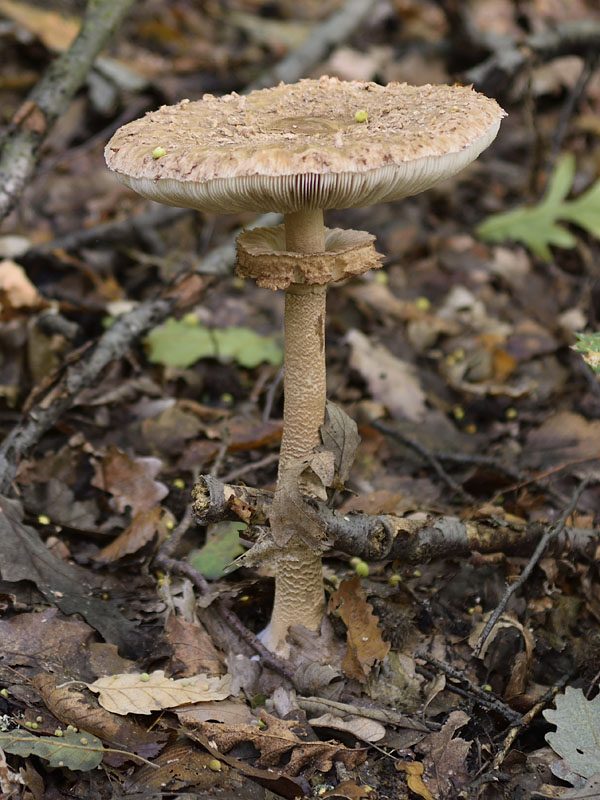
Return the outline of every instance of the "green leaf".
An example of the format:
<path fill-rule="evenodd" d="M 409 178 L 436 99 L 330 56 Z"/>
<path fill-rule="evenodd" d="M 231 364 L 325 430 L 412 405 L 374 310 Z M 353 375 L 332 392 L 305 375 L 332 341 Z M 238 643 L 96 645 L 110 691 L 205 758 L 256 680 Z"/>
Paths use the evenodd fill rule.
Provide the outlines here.
<path fill-rule="evenodd" d="M 552 260 L 551 245 L 567 249 L 575 247 L 577 241 L 574 235 L 558 222 L 561 221 L 570 222 L 586 230 L 593 236 L 600 238 L 600 180 L 595 183 L 585 192 L 574 200 L 565 200 L 572 187 L 575 171 L 575 158 L 570 154 L 565 154 L 558 161 L 545 195 L 541 202 L 535 207 L 522 206 L 507 212 L 492 215 L 477 227 L 477 233 L 481 238 L 492 242 L 515 241 L 522 243 L 545 260 Z"/>
<path fill-rule="evenodd" d="M 589 334 L 577 334 L 578 341 L 572 348 L 582 354 L 583 358 L 593 371 L 600 374 L 600 332 Z"/>
<path fill-rule="evenodd" d="M 188 559 L 192 567 L 203 574 L 207 579 L 216 580 L 231 571 L 226 569 L 234 559 L 245 551 L 240 541 L 238 532 L 247 528 L 246 523 L 238 522 L 225 522 L 213 525 L 209 530 L 206 544 L 201 548 L 190 553 Z"/>
<path fill-rule="evenodd" d="M 251 329 L 243 327 L 231 327 L 223 329 L 209 329 L 184 319 L 180 320 L 169 318 L 164 324 L 152 330 L 146 339 L 149 360 L 154 363 L 158 363 L 174 367 L 186 368 L 203 358 L 215 358 L 225 362 L 233 360 L 243 367 L 252 368 L 264 362 L 279 366 L 283 358 L 282 349 L 274 337 L 261 336 Z"/>
<path fill-rule="evenodd" d="M 84 731 L 65 731 L 61 737 L 55 736 L 37 736 L 20 728 L 9 732 L 0 732 L 0 747 L 6 752 L 24 757 L 35 755 L 49 762 L 52 767 L 67 767 L 72 770 L 88 771 L 97 767 L 101 762 L 105 752 L 101 740 L 95 736 Z"/>

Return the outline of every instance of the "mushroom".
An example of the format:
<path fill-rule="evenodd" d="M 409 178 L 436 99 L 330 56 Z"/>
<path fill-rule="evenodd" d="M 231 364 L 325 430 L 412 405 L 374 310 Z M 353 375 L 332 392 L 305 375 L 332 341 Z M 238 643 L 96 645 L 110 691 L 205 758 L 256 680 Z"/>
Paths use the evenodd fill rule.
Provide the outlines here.
<path fill-rule="evenodd" d="M 494 140 L 504 113 L 497 103 L 468 87 L 344 82 L 326 76 L 253 92 L 247 95 L 205 96 L 201 100 L 164 107 L 120 128 L 105 148 L 106 162 L 120 180 L 142 195 L 158 202 L 212 212 L 275 211 L 284 213 L 284 225 L 243 232 L 238 239 L 238 274 L 255 279 L 260 287 L 286 290 L 285 323 L 284 422 L 277 490 L 294 478 L 302 483 L 302 468 L 318 445 L 325 412 L 326 388 L 324 333 L 326 284 L 381 266 L 370 235 L 364 232 L 324 228 L 323 209 L 360 207 L 414 195 L 455 174 L 476 158 Z M 319 630 L 325 608 L 321 562 L 317 538 L 309 543 L 301 531 L 290 530 L 281 509 L 271 518 L 274 540 L 281 546 L 275 560 L 276 587 L 273 614 L 262 641 L 272 650 L 286 654 L 288 627 L 299 623 L 314 631 Z"/>

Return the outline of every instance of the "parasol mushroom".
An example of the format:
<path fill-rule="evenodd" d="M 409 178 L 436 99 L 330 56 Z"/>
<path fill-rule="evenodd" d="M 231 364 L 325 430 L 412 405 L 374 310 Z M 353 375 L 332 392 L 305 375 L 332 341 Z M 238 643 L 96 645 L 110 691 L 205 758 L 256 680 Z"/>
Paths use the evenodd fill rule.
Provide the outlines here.
<path fill-rule="evenodd" d="M 467 166 L 494 140 L 504 113 L 497 103 L 468 87 L 344 82 L 326 76 L 253 92 L 244 97 L 234 93 L 218 98 L 206 94 L 202 100 L 164 107 L 120 128 L 105 148 L 106 162 L 120 180 L 142 195 L 158 202 L 212 212 L 277 211 L 284 214 L 284 225 L 243 232 L 238 239 L 238 273 L 266 288 L 286 290 L 285 326 L 284 423 L 277 488 L 281 488 L 290 472 L 302 481 L 297 465 L 309 458 L 320 441 L 326 398 L 324 330 L 326 284 L 381 266 L 370 234 L 357 231 L 327 230 L 323 224 L 323 209 L 358 207 L 395 200 L 423 191 Z M 275 559 L 276 590 L 273 614 L 263 642 L 274 651 L 286 653 L 288 628 L 296 623 L 318 631 L 324 611 L 324 597 L 319 547 L 285 525 L 279 512 L 273 534 L 281 549 Z"/>

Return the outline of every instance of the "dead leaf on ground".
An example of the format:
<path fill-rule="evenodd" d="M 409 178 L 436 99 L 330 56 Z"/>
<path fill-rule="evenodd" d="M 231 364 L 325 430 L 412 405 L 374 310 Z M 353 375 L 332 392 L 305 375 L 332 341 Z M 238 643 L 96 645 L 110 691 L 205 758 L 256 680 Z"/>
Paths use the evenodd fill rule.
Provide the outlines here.
<path fill-rule="evenodd" d="M 163 748 L 167 736 L 147 732 L 144 727 L 131 720 L 122 718 L 98 706 L 97 701 L 77 686 L 69 685 L 57 685 L 56 679 L 50 675 L 41 673 L 33 678 L 33 684 L 40 694 L 46 706 L 57 719 L 66 724 L 82 728 L 115 747 L 135 753 L 145 758 L 152 758 Z M 111 754 L 107 754 L 112 761 L 122 763 L 123 755 L 113 760 Z"/>
<path fill-rule="evenodd" d="M 536 429 L 532 430 L 528 435 L 524 449 L 524 462 L 529 466 L 535 468 L 542 468 L 561 463 L 586 459 L 600 459 L 600 420 L 588 420 L 578 414 L 565 411 L 549 417 Z"/>
<path fill-rule="evenodd" d="M 331 769 L 334 761 L 340 761 L 349 769 L 353 769 L 365 759 L 366 755 L 365 751 L 349 749 L 337 742 L 306 741 L 293 729 L 301 726 L 295 721 L 280 720 L 261 709 L 259 717 L 264 725 L 262 729 L 255 725 L 239 725 L 233 726 L 210 722 L 201 724 L 198 730 L 220 751 L 227 753 L 237 744 L 249 742 L 259 751 L 260 755 L 256 763 L 259 767 L 277 768 L 290 777 L 297 775 L 302 771 L 312 772 L 316 770 L 326 772 Z M 286 762 L 279 765 L 282 759 Z"/>
<path fill-rule="evenodd" d="M 456 791 L 461 788 L 464 783 L 470 780 L 468 771 L 465 766 L 466 758 L 472 743 L 459 737 L 453 738 L 456 730 L 469 722 L 470 718 L 464 711 L 453 711 L 449 716 L 440 731 L 431 734 L 415 746 L 416 750 L 424 754 L 423 766 L 424 770 L 423 779 L 425 784 L 435 795 L 440 800 L 456 796 Z"/>
<path fill-rule="evenodd" d="M 96 554 L 95 560 L 100 563 L 112 563 L 126 556 L 136 553 L 144 547 L 153 543 L 157 545 L 167 537 L 168 531 L 166 524 L 167 515 L 161 506 L 157 506 L 151 510 L 139 512 L 133 519 L 128 528 Z"/>
<path fill-rule="evenodd" d="M 193 727 L 201 723 L 211 721 L 224 723 L 230 725 L 236 725 L 251 724 L 255 718 L 247 704 L 238 700 L 227 699 L 218 701 L 209 701 L 205 703 L 180 707 L 175 710 L 175 714 L 181 723 Z"/>
<path fill-rule="evenodd" d="M 422 778 L 424 771 L 424 765 L 418 761 L 410 762 L 395 761 L 395 766 L 396 770 L 405 772 L 407 776 L 407 784 L 410 790 L 426 800 L 436 800 L 424 783 Z"/>
<path fill-rule="evenodd" d="M 384 641 L 378 626 L 379 618 L 373 614 L 373 608 L 367 601 L 361 585 L 359 576 L 343 581 L 330 598 L 329 611 L 341 617 L 347 628 L 347 653 L 342 666 L 347 675 L 364 683 L 373 666 L 384 658 L 390 650 L 390 644 Z"/>
<path fill-rule="evenodd" d="M 68 17 L 51 10 L 35 6 L 30 3 L 23 3 L 16 0 L 0 0 L 0 12 L 6 17 L 12 20 L 39 38 L 48 49 L 58 52 L 62 52 L 68 48 L 78 33 L 82 23 L 74 17 Z"/>
<path fill-rule="evenodd" d="M 349 780 L 339 783 L 337 787 L 326 792 L 319 797 L 323 798 L 327 798 L 331 800 L 338 800 L 338 798 L 342 800 L 367 800 L 372 795 L 374 790 L 368 786 L 358 786 L 354 780 Z"/>
<path fill-rule="evenodd" d="M 346 335 L 346 340 L 351 346 L 350 366 L 359 372 L 368 384 L 369 391 L 374 399 L 384 404 L 395 418 L 405 418 L 415 422 L 421 421 L 425 414 L 425 395 L 422 389 L 414 368 L 411 364 L 396 357 L 381 344 L 372 344 L 364 334 L 354 328 Z"/>
<path fill-rule="evenodd" d="M 386 731 L 385 727 L 380 723 L 374 720 L 355 715 L 349 715 L 342 717 L 330 713 L 326 713 L 318 717 L 309 719 L 309 724 L 316 727 L 321 727 L 348 732 L 365 742 L 376 742 L 385 737 Z"/>
<path fill-rule="evenodd" d="M 340 407 L 327 401 L 326 409 L 325 422 L 320 428 L 321 439 L 325 450 L 333 454 L 335 462 L 335 469 L 343 486 L 350 474 L 350 473 L 360 439 L 356 422 L 349 417 Z"/>
<path fill-rule="evenodd" d="M 168 493 L 168 489 L 163 483 L 153 480 L 163 467 L 161 461 L 154 458 L 132 458 L 112 444 L 101 462 L 95 462 L 95 474 L 91 484 L 108 493 L 113 495 L 112 506 L 118 513 L 124 513 L 129 505 L 133 516 L 142 511 L 149 511 L 160 502 Z"/>
<path fill-rule="evenodd" d="M 104 677 L 86 685 L 90 690 L 99 694 L 99 704 L 112 713 L 124 715 L 130 713 L 149 714 L 154 710 L 172 708 L 184 704 L 224 699 L 231 694 L 231 676 L 215 677 L 202 674 L 176 680 L 166 677 L 163 670 L 157 670 L 151 673 L 129 673 Z"/>
<path fill-rule="evenodd" d="M 9 318 L 11 311 L 20 311 L 24 309 L 33 309 L 41 307 L 46 302 L 28 277 L 24 269 L 14 261 L 4 260 L 0 262 L 0 318 Z M 0 11 L 2 10 L 0 0 Z"/>
<path fill-rule="evenodd" d="M 211 675 L 222 675 L 225 671 L 223 659 L 215 647 L 209 635 L 203 625 L 198 622 L 191 622 L 179 616 L 172 614 L 168 618 L 165 628 L 167 641 L 172 649 L 170 674 L 175 677 L 188 677 L 200 673 L 205 673 Z"/>

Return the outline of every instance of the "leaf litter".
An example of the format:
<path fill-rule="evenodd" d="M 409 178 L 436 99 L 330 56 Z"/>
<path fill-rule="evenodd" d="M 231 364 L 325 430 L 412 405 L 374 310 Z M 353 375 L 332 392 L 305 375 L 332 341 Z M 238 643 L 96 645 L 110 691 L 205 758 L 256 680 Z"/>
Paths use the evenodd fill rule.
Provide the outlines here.
<path fill-rule="evenodd" d="M 210 554 L 211 531 L 189 523 L 189 492 L 199 470 L 270 494 L 275 485 L 281 424 L 280 343 L 284 299 L 226 275 L 183 287 L 176 314 L 104 370 L 18 468 L 15 499 L 0 499 L 0 717 L 9 752 L 0 765 L 0 790 L 75 794 L 193 788 L 201 796 L 318 796 L 346 798 L 453 797 L 453 792 L 578 797 L 597 793 L 593 717 L 598 665 L 597 517 L 598 393 L 593 370 L 598 312 L 594 265 L 598 259 L 596 142 L 588 113 L 571 118 L 562 159 L 527 176 L 522 151 L 531 145 L 523 108 L 534 107 L 541 138 L 557 124 L 560 98 L 577 85 L 577 72 L 555 61 L 533 66 L 530 96 L 525 103 L 523 82 L 511 80 L 510 114 L 497 145 L 467 173 L 417 200 L 340 214 L 340 225 L 373 229 L 389 258 L 385 274 L 353 280 L 331 292 L 327 332 L 329 405 L 320 448 L 288 476 L 278 527 L 283 538 L 291 515 L 315 550 L 329 546 L 315 511 L 317 500 L 352 521 L 356 512 L 440 521 L 424 530 L 429 543 L 463 525 L 471 538 L 496 536 L 517 521 L 527 532 L 556 522 L 581 476 L 592 478 L 566 528 L 563 548 L 544 558 L 498 620 L 480 659 L 472 655 L 478 633 L 529 558 L 526 551 L 479 553 L 410 566 L 398 560 L 371 561 L 362 579 L 348 554 L 329 549 L 325 561 L 328 599 L 336 610 L 321 633 L 292 629 L 288 678 L 273 671 L 247 641 L 223 622 L 229 613 L 255 634 L 266 624 L 273 587 L 268 568 L 245 564 L 229 575 L 224 565 L 262 536 L 261 524 L 240 528 L 237 515 L 214 528 L 227 547 Z M 224 20 L 217 7 L 164 9 L 159 20 L 147 4 L 137 6 L 77 101 L 48 140 L 41 172 L 0 240 L 0 425 L 8 435 L 19 410 L 56 398 L 59 371 L 127 307 L 143 305 L 183 264 L 200 270 L 239 220 L 186 217 L 144 229 L 145 205 L 107 177 L 101 163 L 101 130 L 151 86 L 162 104 L 188 97 L 190 73 L 207 92 L 237 91 L 291 45 L 298 8 L 285 0 L 259 12 L 255 0 L 238 0 L 239 21 Z M 454 34 L 440 7 L 408 1 L 335 50 L 317 72 L 360 69 L 377 80 L 407 79 L 417 63 L 416 82 L 462 80 L 445 55 Z M 9 82 L 0 86 L 8 121 L 27 97 L 10 76 L 32 81 L 30 64 L 51 63 L 44 48 L 63 49 L 76 29 L 66 7 L 37 14 L 21 2 L 3 5 Z M 466 11 L 483 31 L 520 39 L 566 21 L 566 7 L 533 2 L 518 11 L 512 0 L 476 0 Z M 70 245 L 59 237 L 133 217 L 141 224 L 135 235 Z M 180 680 L 207 677 L 185 705 L 165 706 L 144 688 L 158 670 L 158 695 Z M 202 553 L 200 587 L 156 562 L 173 542 L 182 558 Z M 108 712 L 84 684 L 128 680 L 119 708 L 141 708 L 140 715 Z M 344 3 L 303 3 L 303 34 Z M 596 4 L 577 0 L 568 16 L 597 25 Z M 201 687 L 227 681 L 232 676 L 233 696 L 210 700 Z M 97 737 L 87 751 L 54 734 L 67 725 L 70 737 Z M 524 714 L 518 754 L 511 752 L 510 721 Z M 555 710 L 540 719 L 540 709 L 563 680 Z M 591 79 L 580 109 L 598 104 L 598 87 Z M 460 500 L 443 473 L 469 492 L 471 501 Z M 415 62 L 413 38 L 429 54 Z M 237 510 L 250 519 L 252 506 L 237 499 Z M 498 782 L 477 783 L 493 766 Z M 64 764 L 45 773 L 50 757 Z"/>

